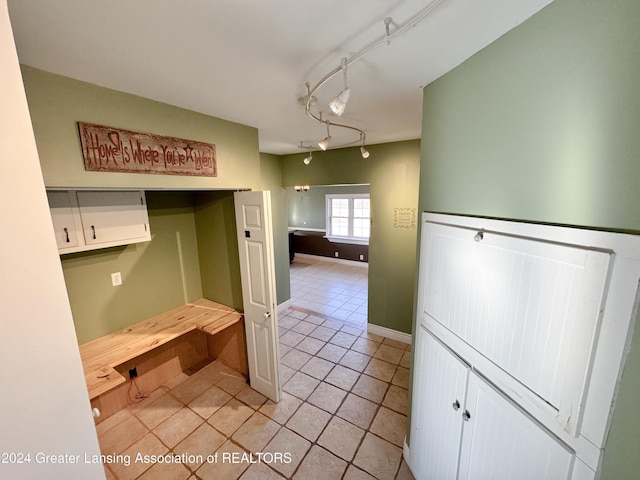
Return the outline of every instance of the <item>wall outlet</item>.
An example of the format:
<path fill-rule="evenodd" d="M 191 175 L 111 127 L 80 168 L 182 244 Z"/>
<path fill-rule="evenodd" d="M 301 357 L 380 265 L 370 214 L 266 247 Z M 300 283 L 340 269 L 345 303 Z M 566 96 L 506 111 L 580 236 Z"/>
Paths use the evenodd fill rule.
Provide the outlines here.
<path fill-rule="evenodd" d="M 359 258 L 362 262 L 364 259 L 364 255 L 360 254 L 362 255 L 359 255 Z"/>
<path fill-rule="evenodd" d="M 122 279 L 121 274 L 120 272 L 116 272 L 111 274 L 112 286 L 117 286 L 122 285 Z"/>
<path fill-rule="evenodd" d="M 336 258 L 339 257 L 339 252 L 335 251 L 334 254 L 334 255 Z"/>

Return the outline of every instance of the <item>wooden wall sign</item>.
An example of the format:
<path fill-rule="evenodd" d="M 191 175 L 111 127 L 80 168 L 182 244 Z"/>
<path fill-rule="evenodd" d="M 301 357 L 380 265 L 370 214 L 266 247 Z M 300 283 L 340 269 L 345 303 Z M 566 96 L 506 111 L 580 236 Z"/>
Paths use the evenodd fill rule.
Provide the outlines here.
<path fill-rule="evenodd" d="M 78 122 L 79 131 L 83 154 L 85 170 L 90 171 L 141 173 L 172 175 L 205 176 L 217 177 L 216 149 L 214 144 L 137 132 L 86 123 Z"/>

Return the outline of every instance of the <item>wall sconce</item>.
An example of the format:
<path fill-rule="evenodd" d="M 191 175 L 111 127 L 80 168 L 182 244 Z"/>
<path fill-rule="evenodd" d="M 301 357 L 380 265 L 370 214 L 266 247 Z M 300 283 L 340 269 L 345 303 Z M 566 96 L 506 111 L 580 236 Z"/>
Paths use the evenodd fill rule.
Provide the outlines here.
<path fill-rule="evenodd" d="M 298 185 L 294 187 L 297 193 L 298 192 L 307 192 L 309 189 L 310 188 L 309 185 L 304 185 L 302 186 Z"/>

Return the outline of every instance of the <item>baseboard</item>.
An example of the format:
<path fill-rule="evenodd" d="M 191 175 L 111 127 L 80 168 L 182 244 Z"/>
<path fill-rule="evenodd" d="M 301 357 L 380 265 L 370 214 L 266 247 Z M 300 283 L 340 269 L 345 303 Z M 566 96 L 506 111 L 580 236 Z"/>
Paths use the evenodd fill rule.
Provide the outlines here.
<path fill-rule="evenodd" d="M 299 253 L 295 253 L 295 258 L 299 258 L 304 261 L 305 260 L 319 261 L 320 262 L 335 263 L 366 268 L 368 268 L 368 263 L 359 261 L 349 260 L 339 258 L 327 257 L 315 255 Z"/>
<path fill-rule="evenodd" d="M 406 441 L 406 436 L 403 443 L 403 455 L 404 459 L 407 464 L 407 465 L 416 479 L 419 480 L 419 479 L 420 478 L 415 475 L 413 465 L 413 461 L 411 457 L 411 452 L 409 447 Z"/>
<path fill-rule="evenodd" d="M 368 323 L 367 326 L 367 331 L 371 333 L 395 340 L 405 343 L 410 344 L 412 343 L 412 335 L 407 333 L 401 332 L 374 324 Z"/>
<path fill-rule="evenodd" d="M 290 298 L 289 299 L 279 304 L 278 303 L 277 309 L 278 307 L 278 311 L 283 310 L 290 307 L 292 304 L 294 299 Z"/>

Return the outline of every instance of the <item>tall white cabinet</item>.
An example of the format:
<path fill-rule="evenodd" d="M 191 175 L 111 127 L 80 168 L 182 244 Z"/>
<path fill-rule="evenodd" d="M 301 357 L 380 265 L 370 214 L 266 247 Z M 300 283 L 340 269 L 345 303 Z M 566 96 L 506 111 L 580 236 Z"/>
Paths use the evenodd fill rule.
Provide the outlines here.
<path fill-rule="evenodd" d="M 625 346 L 632 330 L 640 269 L 640 237 L 550 226 L 424 213 L 422 228 L 418 306 L 415 331 L 410 438 L 404 453 L 416 479 L 596 479 L 617 385 L 625 358 Z"/>

